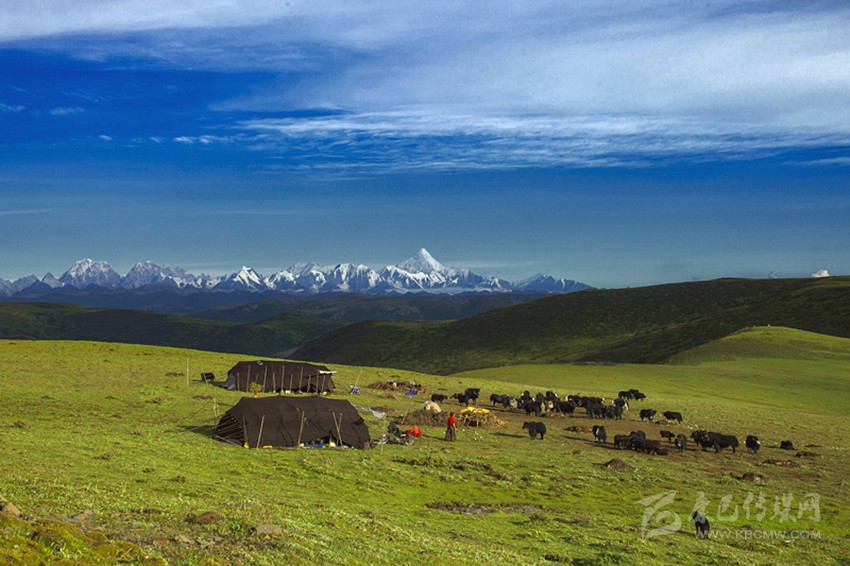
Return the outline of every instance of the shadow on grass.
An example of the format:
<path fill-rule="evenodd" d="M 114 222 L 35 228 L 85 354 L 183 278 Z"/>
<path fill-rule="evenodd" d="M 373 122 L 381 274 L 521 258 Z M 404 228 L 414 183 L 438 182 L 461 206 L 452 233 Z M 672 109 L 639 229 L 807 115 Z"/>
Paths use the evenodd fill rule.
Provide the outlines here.
<path fill-rule="evenodd" d="M 202 435 L 202 436 L 211 437 L 214 435 L 216 427 L 212 425 L 183 425 L 180 426 L 181 432 L 190 432 Z"/>
<path fill-rule="evenodd" d="M 512 438 L 525 438 L 529 436 L 526 434 L 513 434 L 502 432 L 494 432 L 493 435 L 496 436 Z"/>

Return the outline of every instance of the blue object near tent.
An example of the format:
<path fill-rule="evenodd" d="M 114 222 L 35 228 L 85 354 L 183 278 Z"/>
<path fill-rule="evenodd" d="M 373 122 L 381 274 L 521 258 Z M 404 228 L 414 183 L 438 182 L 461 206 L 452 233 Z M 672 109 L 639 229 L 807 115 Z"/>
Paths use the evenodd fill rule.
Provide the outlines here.
<path fill-rule="evenodd" d="M 418 391 L 414 389 L 410 389 L 404 394 L 407 396 L 411 396 L 418 395 L 419 393 Z"/>

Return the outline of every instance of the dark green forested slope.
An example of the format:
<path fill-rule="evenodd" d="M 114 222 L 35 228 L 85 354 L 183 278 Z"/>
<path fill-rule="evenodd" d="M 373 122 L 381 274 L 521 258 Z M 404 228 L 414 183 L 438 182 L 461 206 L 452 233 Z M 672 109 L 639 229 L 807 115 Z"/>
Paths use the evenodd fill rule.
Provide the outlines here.
<path fill-rule="evenodd" d="M 850 336 L 850 276 L 819 279 L 756 280 L 729 279 L 616 290 L 594 290 L 545 298 L 522 305 L 496 310 L 455 322 L 429 323 L 367 322 L 347 326 L 306 343 L 293 354 L 297 358 L 358 365 L 380 365 L 436 373 L 450 373 L 475 368 L 524 363 L 554 363 L 576 361 L 606 361 L 653 363 L 664 361 L 675 354 L 722 337 L 743 327 L 777 325 L 837 336 Z"/>

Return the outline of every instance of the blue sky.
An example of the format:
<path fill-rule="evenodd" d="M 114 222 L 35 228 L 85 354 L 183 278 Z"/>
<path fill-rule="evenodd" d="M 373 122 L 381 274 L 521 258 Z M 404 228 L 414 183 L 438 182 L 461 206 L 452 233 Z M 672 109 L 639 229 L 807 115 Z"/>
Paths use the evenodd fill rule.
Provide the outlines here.
<path fill-rule="evenodd" d="M 302 260 L 383 265 L 399 262 L 423 246 L 444 263 L 516 280 L 540 271 L 608 287 L 724 277 L 805 277 L 824 268 L 832 274 L 850 274 L 850 12 L 845 2 L 601 2 L 372 2 L 89 0 L 2 4 L 0 13 L 0 278 L 62 271 L 82 257 L 107 260 L 122 273 L 143 259 L 212 274 L 230 272 L 247 263 L 266 275 Z"/>

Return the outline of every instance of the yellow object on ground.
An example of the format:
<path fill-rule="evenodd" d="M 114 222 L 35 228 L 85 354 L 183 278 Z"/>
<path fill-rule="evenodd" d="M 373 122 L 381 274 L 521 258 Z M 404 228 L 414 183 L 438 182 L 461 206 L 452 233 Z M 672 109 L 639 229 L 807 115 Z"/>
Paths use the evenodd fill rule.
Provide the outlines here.
<path fill-rule="evenodd" d="M 469 413 L 476 414 L 487 414 L 491 412 L 487 409 L 475 407 L 468 407 L 461 410 L 460 413 L 464 413 L 469 414 Z"/>

